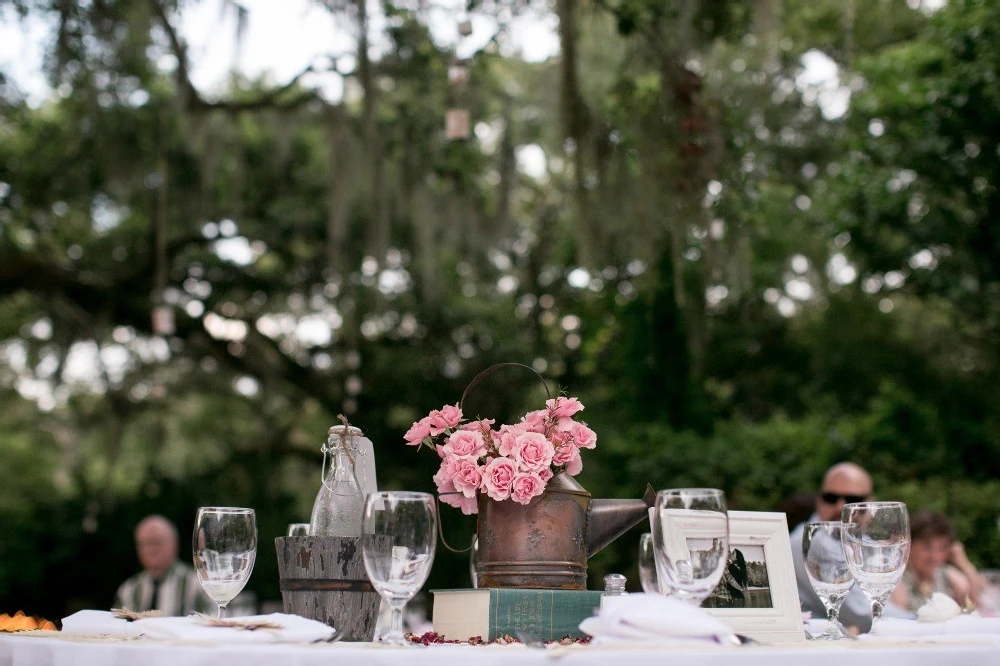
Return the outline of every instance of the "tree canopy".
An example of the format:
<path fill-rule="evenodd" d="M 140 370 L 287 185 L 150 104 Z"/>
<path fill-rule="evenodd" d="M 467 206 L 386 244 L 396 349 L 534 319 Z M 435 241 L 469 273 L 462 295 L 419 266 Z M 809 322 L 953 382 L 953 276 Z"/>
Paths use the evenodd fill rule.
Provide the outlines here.
<path fill-rule="evenodd" d="M 196 506 L 223 503 L 257 508 L 261 553 L 250 585 L 262 600 L 279 598 L 271 538 L 308 515 L 319 481 L 322 437 L 342 412 L 374 441 L 380 486 L 431 491 L 432 461 L 403 446 L 402 433 L 429 410 L 457 402 L 470 378 L 494 362 L 523 361 L 581 400 L 598 439 L 579 479 L 595 496 L 638 497 L 644 485 L 721 487 L 733 508 L 773 511 L 792 490 L 815 490 L 825 467 L 849 458 L 873 471 L 877 495 L 948 512 L 977 565 L 1000 567 L 1000 226 L 1000 4 L 986 0 L 951 0 L 938 10 L 912 0 L 552 0 L 469 0 L 454 17 L 490 18 L 497 34 L 467 58 L 434 37 L 427 3 L 417 0 L 327 0 L 317 3 L 356 37 L 286 82 L 234 74 L 224 91 L 200 90 L 191 80 L 195 54 L 178 26 L 192 2 L 0 0 L 0 21 L 41 20 L 52 28 L 42 49 L 51 96 L 34 102 L 0 63 L 0 571 L 0 604 L 55 616 L 83 607 L 103 608 L 135 565 L 130 529 L 146 512 L 164 513 L 188 535 Z M 470 395 L 467 411 L 504 420 L 536 407 L 545 396 L 532 374 L 507 370 Z M 559 54 L 528 63 L 507 47 L 514 20 L 528 12 L 552 12 L 558 21 Z M 615 569 L 635 580 L 635 540 L 629 535 L 591 561 L 592 581 Z M 446 507 L 442 517 L 450 542 L 470 537 L 474 523 Z M 439 565 L 431 586 L 464 587 L 464 566 Z M 343 82 L 339 98 L 312 85 L 317 74 Z M 80 580 L 83 557 L 100 573 Z"/>

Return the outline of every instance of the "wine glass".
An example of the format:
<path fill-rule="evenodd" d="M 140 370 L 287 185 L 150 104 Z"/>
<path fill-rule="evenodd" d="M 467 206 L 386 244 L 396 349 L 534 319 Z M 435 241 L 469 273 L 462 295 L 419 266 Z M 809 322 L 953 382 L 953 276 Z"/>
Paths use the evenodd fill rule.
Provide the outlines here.
<path fill-rule="evenodd" d="M 864 502 L 847 504 L 843 508 L 841 537 L 846 559 L 852 574 L 872 606 L 873 633 L 883 616 L 885 603 L 903 575 L 908 558 L 910 546 L 910 531 L 909 518 L 906 505 L 901 502 Z"/>
<path fill-rule="evenodd" d="M 653 542 L 651 533 L 644 533 L 640 535 L 638 565 L 639 575 L 641 586 L 644 592 L 648 594 L 661 594 L 661 590 L 658 583 Z"/>
<path fill-rule="evenodd" d="M 721 580 L 728 560 L 729 548 L 728 516 L 723 491 L 715 489 L 671 489 L 658 492 L 652 519 L 652 534 L 658 582 L 662 590 L 697 607 L 709 596 Z"/>
<path fill-rule="evenodd" d="M 841 537 L 843 522 L 810 522 L 805 525 L 802 544 L 803 561 L 810 583 L 826 609 L 829 622 L 824 633 L 815 638 L 824 640 L 837 640 L 845 637 L 838 619 L 839 609 L 855 582 L 848 565 Z"/>
<path fill-rule="evenodd" d="M 257 534 L 254 509 L 245 508 L 222 507 L 203 507 L 198 509 L 194 527 L 193 544 L 193 559 L 198 578 L 206 594 L 218 604 L 218 617 L 222 618 L 223 610 L 243 589 L 251 574 L 255 560 L 257 545 Z"/>
<path fill-rule="evenodd" d="M 391 608 L 391 626 L 389 632 L 380 638 L 381 642 L 397 645 L 407 645 L 402 629 L 402 609 L 423 585 L 430 571 L 434 556 L 436 543 L 437 517 L 434 498 L 428 493 L 390 491 L 371 493 L 366 500 L 362 526 L 362 550 L 365 567 L 371 583 Z"/>

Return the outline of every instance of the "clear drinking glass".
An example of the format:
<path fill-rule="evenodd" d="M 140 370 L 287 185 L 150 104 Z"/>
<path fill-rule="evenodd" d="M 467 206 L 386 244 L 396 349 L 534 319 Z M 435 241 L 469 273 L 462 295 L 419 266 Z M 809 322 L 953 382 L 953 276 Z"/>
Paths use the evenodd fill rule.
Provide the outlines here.
<path fill-rule="evenodd" d="M 286 536 L 308 536 L 310 527 L 310 523 L 289 523 Z"/>
<path fill-rule="evenodd" d="M 437 534 L 437 515 L 433 496 L 426 493 L 389 491 L 370 494 L 366 500 L 362 526 L 362 550 L 365 567 L 372 584 L 391 608 L 391 630 L 379 641 L 397 645 L 407 645 L 402 629 L 402 609 L 424 584 L 430 571 L 434 557 Z"/>
<path fill-rule="evenodd" d="M 728 518 L 724 493 L 716 489 L 672 489 L 658 492 L 652 519 L 652 534 L 658 582 L 663 591 L 693 605 L 700 605 L 712 592 L 721 580 L 728 560 L 729 546 Z"/>
<path fill-rule="evenodd" d="M 193 560 L 199 580 L 207 595 L 218 604 L 218 618 L 222 617 L 223 610 L 243 589 L 251 574 L 254 565 L 257 546 L 257 534 L 254 509 L 245 508 L 224 507 L 203 507 L 198 509 L 193 533 Z"/>
<path fill-rule="evenodd" d="M 901 502 L 865 502 L 848 504 L 843 507 L 841 540 L 851 573 L 872 605 L 873 633 L 883 616 L 885 603 L 903 575 L 908 558 L 910 546 L 910 523 L 906 505 Z"/>
<path fill-rule="evenodd" d="M 638 569 L 641 586 L 644 592 L 648 594 L 660 594 L 662 593 L 658 582 L 653 542 L 651 533 L 644 533 L 640 535 L 639 546 Z"/>
<path fill-rule="evenodd" d="M 832 640 L 845 638 L 838 617 L 840 607 L 855 582 L 848 565 L 841 537 L 843 523 L 837 522 L 812 522 L 805 525 L 802 544 L 803 558 L 807 574 L 811 584 L 827 611 L 829 621 L 826 630 L 817 639 Z"/>
<path fill-rule="evenodd" d="M 984 588 L 980 595 L 980 599 L 978 609 L 981 615 L 985 617 L 1000 617 L 1000 570 L 981 570 L 979 573 L 983 580 Z"/>

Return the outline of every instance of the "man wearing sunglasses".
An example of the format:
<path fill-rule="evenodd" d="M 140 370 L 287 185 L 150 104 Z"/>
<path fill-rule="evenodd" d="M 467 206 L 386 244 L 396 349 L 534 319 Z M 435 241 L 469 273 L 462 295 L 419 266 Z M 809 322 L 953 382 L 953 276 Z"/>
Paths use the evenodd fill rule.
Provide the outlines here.
<path fill-rule="evenodd" d="M 850 462 L 841 462 L 826 471 L 815 505 L 815 513 L 805 522 L 828 521 L 839 521 L 844 504 L 868 501 L 872 495 L 872 478 L 862 467 Z M 791 531 L 790 538 L 800 601 L 803 611 L 811 611 L 813 618 L 826 618 L 826 609 L 813 589 L 806 572 L 803 559 L 802 544 L 805 523 L 801 523 Z M 839 619 L 845 627 L 855 627 L 862 632 L 867 632 L 871 625 L 871 608 L 869 602 L 856 584 L 850 591 L 840 608 Z"/>

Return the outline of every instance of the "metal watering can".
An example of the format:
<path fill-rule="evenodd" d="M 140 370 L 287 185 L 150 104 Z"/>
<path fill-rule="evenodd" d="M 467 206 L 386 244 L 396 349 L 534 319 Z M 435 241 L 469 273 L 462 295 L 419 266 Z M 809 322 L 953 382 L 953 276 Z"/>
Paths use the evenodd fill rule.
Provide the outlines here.
<path fill-rule="evenodd" d="M 525 505 L 510 501 L 495 501 L 480 493 L 478 500 L 477 541 L 472 544 L 477 587 L 586 590 L 587 581 L 587 560 L 629 529 L 647 517 L 649 508 L 655 504 L 656 494 L 649 483 L 641 500 L 594 499 L 571 475 L 561 473 L 550 479 L 544 492 Z M 464 405 L 468 393 L 481 381 L 497 370 L 505 367 L 518 366 L 533 372 L 542 382 L 548 394 L 549 389 L 541 375 L 531 367 L 518 363 L 500 363 L 487 368 L 473 379 L 463 393 L 460 403 Z M 442 542 L 449 549 L 460 553 L 446 543 L 441 533 Z"/>
<path fill-rule="evenodd" d="M 647 509 L 655 503 L 656 493 L 649 484 L 641 500 L 594 499 L 571 475 L 559 474 L 551 479 L 544 493 L 525 505 L 509 501 L 496 502 L 481 494 L 478 503 L 477 551 L 475 555 L 475 570 L 478 587 L 562 589 L 585 590 L 587 583 L 587 560 L 629 529 L 647 517 Z"/>

